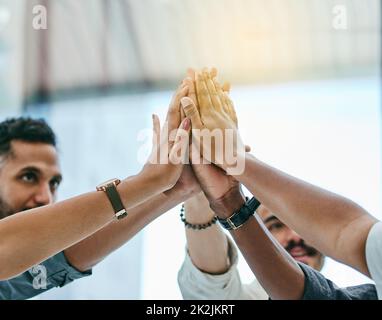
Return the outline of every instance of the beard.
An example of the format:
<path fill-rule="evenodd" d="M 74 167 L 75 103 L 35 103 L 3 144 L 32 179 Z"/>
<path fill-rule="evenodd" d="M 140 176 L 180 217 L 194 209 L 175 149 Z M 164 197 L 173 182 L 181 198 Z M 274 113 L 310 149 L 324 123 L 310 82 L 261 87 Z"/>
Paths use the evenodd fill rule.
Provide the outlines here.
<path fill-rule="evenodd" d="M 8 203 L 5 200 L 4 201 L 0 195 L 0 219 L 6 218 L 7 217 L 15 213 L 15 212 Z"/>

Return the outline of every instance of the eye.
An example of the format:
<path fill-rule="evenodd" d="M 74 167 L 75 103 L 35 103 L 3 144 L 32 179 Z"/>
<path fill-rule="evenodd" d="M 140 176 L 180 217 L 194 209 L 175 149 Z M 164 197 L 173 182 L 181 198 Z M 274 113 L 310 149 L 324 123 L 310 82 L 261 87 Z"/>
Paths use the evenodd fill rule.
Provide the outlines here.
<path fill-rule="evenodd" d="M 52 191 L 56 191 L 58 188 L 61 182 L 60 180 L 56 179 L 52 180 L 50 183 L 50 187 Z"/>
<path fill-rule="evenodd" d="M 284 224 L 280 222 L 275 223 L 271 224 L 268 228 L 269 231 L 274 231 L 282 229 L 284 226 Z"/>
<path fill-rule="evenodd" d="M 31 172 L 26 172 L 28 173 L 24 173 L 21 177 L 21 180 L 24 182 L 29 183 L 33 183 L 37 181 L 38 179 L 36 174 Z"/>

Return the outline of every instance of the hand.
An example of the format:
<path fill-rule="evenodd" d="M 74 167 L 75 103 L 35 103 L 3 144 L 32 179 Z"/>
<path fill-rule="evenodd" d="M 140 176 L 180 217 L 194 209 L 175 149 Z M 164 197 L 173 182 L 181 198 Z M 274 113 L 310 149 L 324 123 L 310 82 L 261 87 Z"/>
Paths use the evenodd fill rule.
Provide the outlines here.
<path fill-rule="evenodd" d="M 173 188 L 170 189 L 164 192 L 168 196 L 172 196 L 173 194 L 177 194 L 181 195 L 186 199 L 187 199 L 201 192 L 201 188 L 197 179 L 190 164 L 188 164 L 183 166 L 183 170 L 179 179 Z"/>
<path fill-rule="evenodd" d="M 215 165 L 210 163 L 211 164 L 192 164 L 193 171 L 199 182 L 201 188 L 209 202 L 212 209 L 219 217 L 229 217 L 235 211 L 241 207 L 244 202 L 244 197 L 241 191 L 239 183 L 232 176 L 228 175 L 220 168 Z M 200 154 L 195 148 L 191 148 L 193 153 L 192 159 L 200 158 Z"/>
<path fill-rule="evenodd" d="M 192 147 L 190 151 L 191 153 L 190 158 L 194 160 L 192 163 L 192 168 L 195 175 L 199 183 L 202 190 L 210 202 L 217 200 L 224 196 L 231 188 L 239 188 L 239 182 L 232 177 L 228 175 L 220 168 L 213 164 L 209 163 L 203 163 L 198 150 Z M 195 159 L 199 159 L 196 162 Z"/>
<path fill-rule="evenodd" d="M 181 122 L 180 99 L 188 93 L 188 87 L 183 83 L 177 90 L 170 104 L 165 123 L 161 131 L 159 119 L 157 115 L 153 115 L 153 149 L 148 161 L 142 170 L 142 174 L 148 177 L 157 184 L 158 188 L 162 191 L 170 189 L 175 185 L 182 173 L 183 169 L 183 164 L 188 163 L 188 156 L 189 134 L 191 127 L 190 119 L 186 118 Z"/>
<path fill-rule="evenodd" d="M 245 148 L 240 138 L 237 127 L 237 119 L 233 104 L 228 95 L 219 84 L 214 77 L 214 73 L 210 74 L 207 70 L 201 73 L 197 71 L 194 82 L 191 77 L 185 80 L 189 88 L 189 97 L 180 99 L 185 113 L 192 121 L 193 144 L 195 144 L 203 158 L 221 167 L 225 170 L 230 170 L 233 165 L 237 167 L 239 156 L 244 157 Z M 242 166 L 239 170 L 243 170 Z"/>

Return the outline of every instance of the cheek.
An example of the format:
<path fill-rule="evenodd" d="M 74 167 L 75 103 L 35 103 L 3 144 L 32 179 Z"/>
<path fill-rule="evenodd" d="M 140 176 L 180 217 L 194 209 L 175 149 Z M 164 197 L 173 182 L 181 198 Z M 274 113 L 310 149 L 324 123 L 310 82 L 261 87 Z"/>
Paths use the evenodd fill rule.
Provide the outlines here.
<path fill-rule="evenodd" d="M 276 240 L 284 247 L 288 246 L 287 245 L 287 241 L 288 242 L 283 231 L 271 231 L 271 233 Z"/>
<path fill-rule="evenodd" d="M 16 182 L 13 182 L 8 184 L 6 188 L 3 191 L 1 195 L 3 199 L 12 209 L 18 211 L 24 208 L 26 204 L 32 196 L 33 192 L 30 187 L 26 187 L 23 185 Z"/>

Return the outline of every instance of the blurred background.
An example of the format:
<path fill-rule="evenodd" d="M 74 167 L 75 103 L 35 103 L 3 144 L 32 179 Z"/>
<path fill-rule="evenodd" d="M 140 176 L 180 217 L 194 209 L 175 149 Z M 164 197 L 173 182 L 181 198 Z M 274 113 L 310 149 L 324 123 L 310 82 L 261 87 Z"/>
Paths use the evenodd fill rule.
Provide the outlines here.
<path fill-rule="evenodd" d="M 164 117 L 173 91 L 184 76 L 187 68 L 218 67 L 221 81 L 230 81 L 242 135 L 257 157 L 293 175 L 353 199 L 381 220 L 381 85 L 380 76 L 381 48 L 381 1 L 377 0 L 90 0 L 0 0 L 0 121 L 12 116 L 27 115 L 46 118 L 58 136 L 64 182 L 58 195 L 61 200 L 77 194 L 93 190 L 95 185 L 112 177 L 124 177 L 137 173 L 143 164 L 137 159 L 142 142 L 137 138 L 142 131 L 151 127 L 151 113 Z M 178 270 L 184 258 L 185 242 L 184 228 L 179 217 L 179 208 L 174 208 L 152 223 L 131 241 L 93 269 L 93 276 L 41 295 L 39 299 L 181 299 L 176 279 Z M 323 273 L 341 287 L 370 281 L 355 271 L 328 258 Z M 239 266 L 243 282 L 252 282 L 253 275 L 241 256 Z"/>

